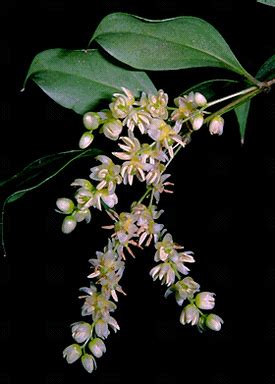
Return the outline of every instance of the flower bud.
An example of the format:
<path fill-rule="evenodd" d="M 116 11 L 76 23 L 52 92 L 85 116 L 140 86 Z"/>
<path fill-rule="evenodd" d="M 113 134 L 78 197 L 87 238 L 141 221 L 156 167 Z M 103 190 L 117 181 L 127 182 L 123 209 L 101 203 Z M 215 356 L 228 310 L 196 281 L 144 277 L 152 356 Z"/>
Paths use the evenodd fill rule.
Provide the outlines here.
<path fill-rule="evenodd" d="M 99 118 L 97 114 L 93 112 L 87 112 L 83 117 L 83 123 L 86 129 L 90 130 L 97 129 L 99 125 Z"/>
<path fill-rule="evenodd" d="M 91 325 L 85 322 L 79 322 L 72 325 L 72 336 L 75 340 L 76 342 L 81 343 L 85 342 L 91 335 Z"/>
<path fill-rule="evenodd" d="M 79 359 L 82 354 L 82 352 L 80 346 L 77 344 L 73 344 L 64 349 L 63 353 L 63 357 L 67 359 L 65 360 L 70 364 L 74 363 L 75 361 Z"/>
<path fill-rule="evenodd" d="M 81 362 L 83 366 L 88 373 L 92 373 L 95 368 L 96 370 L 96 362 L 93 356 L 89 354 L 84 354 L 81 358 Z"/>
<path fill-rule="evenodd" d="M 56 204 L 58 208 L 62 213 L 69 214 L 73 212 L 74 208 L 74 204 L 72 200 L 67 198 L 58 198 L 56 202 Z"/>
<path fill-rule="evenodd" d="M 110 120 L 103 125 L 103 132 L 106 137 L 114 141 L 118 139 L 123 127 L 122 123 L 120 120 L 116 119 L 111 119 L 113 120 Z"/>
<path fill-rule="evenodd" d="M 183 325 L 191 323 L 191 325 L 194 325 L 198 323 L 200 317 L 198 308 L 194 305 L 192 304 L 188 304 L 182 311 L 180 317 L 180 321 Z"/>
<path fill-rule="evenodd" d="M 79 147 L 82 149 L 84 149 L 88 147 L 92 142 L 94 138 L 94 136 L 93 134 L 89 132 L 85 132 L 81 137 L 79 143 Z"/>
<path fill-rule="evenodd" d="M 219 331 L 221 329 L 221 325 L 224 323 L 222 319 L 218 316 L 214 314 L 209 314 L 206 319 L 206 326 L 212 330 L 217 331 Z"/>
<path fill-rule="evenodd" d="M 95 357 L 99 358 L 106 352 L 106 348 L 104 343 L 100 338 L 96 338 L 90 342 L 88 346 L 90 350 Z"/>
<path fill-rule="evenodd" d="M 207 100 L 201 93 L 197 92 L 195 92 L 194 96 L 194 100 L 197 106 L 202 107 L 207 104 Z"/>
<path fill-rule="evenodd" d="M 211 135 L 217 134 L 218 135 L 222 135 L 223 131 L 224 123 L 224 119 L 220 116 L 215 116 L 211 121 L 209 125 L 209 131 Z"/>
<path fill-rule="evenodd" d="M 202 114 L 200 114 L 196 115 L 192 120 L 191 118 L 192 126 L 193 130 L 195 131 L 200 129 L 203 124 L 204 119 Z"/>
<path fill-rule="evenodd" d="M 68 234 L 72 232 L 75 228 L 77 224 L 76 219 L 72 216 L 68 216 L 63 220 L 62 227 L 62 232 L 66 234 Z"/>
<path fill-rule="evenodd" d="M 96 322 L 95 327 L 95 331 L 97 335 L 97 336 L 103 339 L 107 338 L 110 333 L 108 329 L 108 325 L 104 320 L 100 319 Z"/>
<path fill-rule="evenodd" d="M 209 292 L 202 292 L 196 295 L 195 303 L 200 309 L 209 310 L 213 309 L 215 305 L 215 300 L 214 295 L 216 294 Z"/>

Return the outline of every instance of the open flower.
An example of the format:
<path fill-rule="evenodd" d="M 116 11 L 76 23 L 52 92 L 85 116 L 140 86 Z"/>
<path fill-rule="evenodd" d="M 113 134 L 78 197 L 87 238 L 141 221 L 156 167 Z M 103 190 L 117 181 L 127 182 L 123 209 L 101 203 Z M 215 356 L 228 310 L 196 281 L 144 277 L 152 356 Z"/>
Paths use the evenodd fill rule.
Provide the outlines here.
<path fill-rule="evenodd" d="M 173 146 L 175 142 L 180 144 L 184 147 L 185 145 L 181 138 L 182 137 L 178 134 L 181 128 L 181 126 L 177 124 L 173 127 L 172 127 L 163 120 L 155 118 L 152 120 L 148 130 L 148 134 L 153 140 L 157 142 L 159 146 L 167 149 L 170 157 L 173 157 Z"/>
<path fill-rule="evenodd" d="M 116 118 L 123 119 L 127 116 L 132 109 L 133 105 L 135 101 L 134 97 L 131 91 L 124 87 L 122 87 L 124 94 L 116 93 L 112 96 L 114 96 L 113 101 L 109 106 L 113 116 Z"/>
<path fill-rule="evenodd" d="M 141 145 L 138 139 L 133 136 L 129 137 L 120 137 L 124 144 L 119 144 L 120 148 L 125 152 L 113 152 L 113 155 L 117 157 L 122 160 L 126 160 L 121 167 L 121 175 L 123 178 L 123 183 L 132 185 L 134 176 L 135 176 L 141 181 L 145 181 L 145 173 L 151 169 L 151 165 L 146 162 L 144 157 L 142 156 Z"/>
<path fill-rule="evenodd" d="M 109 192 L 114 192 L 116 185 L 122 183 L 122 178 L 120 175 L 120 166 L 114 164 L 112 160 L 108 157 L 104 155 L 100 155 L 95 158 L 103 164 L 91 168 L 90 178 L 94 180 L 99 181 L 99 183 L 96 188 L 100 190 L 104 188 L 107 188 Z"/>
<path fill-rule="evenodd" d="M 183 325 L 188 324 L 194 325 L 198 324 L 200 316 L 198 308 L 194 305 L 192 304 L 188 304 L 182 311 L 180 317 L 180 321 Z"/>

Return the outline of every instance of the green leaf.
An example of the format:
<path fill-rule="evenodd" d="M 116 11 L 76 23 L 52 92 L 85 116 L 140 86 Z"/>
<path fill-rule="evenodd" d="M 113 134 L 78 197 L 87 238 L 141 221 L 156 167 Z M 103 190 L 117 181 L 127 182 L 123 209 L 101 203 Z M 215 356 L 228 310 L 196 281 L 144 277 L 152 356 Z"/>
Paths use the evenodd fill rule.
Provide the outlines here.
<path fill-rule="evenodd" d="M 214 27 L 202 19 L 194 17 L 179 17 L 163 20 L 150 20 L 123 13 L 114 13 L 107 16 L 101 21 L 92 38 L 91 41 L 95 40 L 101 46 L 111 55 L 122 62 L 127 64 L 135 68 L 147 70 L 172 70 L 199 67 L 214 67 L 225 68 L 244 76 L 250 81 L 254 83 L 255 79 L 243 68 L 224 39 Z"/>
<path fill-rule="evenodd" d="M 275 55 L 272 55 L 260 68 L 256 75 L 256 78 L 260 80 L 265 81 L 269 80 L 275 77 Z"/>
<path fill-rule="evenodd" d="M 257 0 L 258 3 L 261 3 L 266 5 L 275 7 L 275 0 Z"/>
<path fill-rule="evenodd" d="M 51 49 L 40 53 L 35 57 L 29 69 L 25 82 L 29 79 L 33 80 L 45 93 L 62 106 L 72 109 L 76 112 L 82 114 L 97 107 L 98 103 L 103 100 L 109 101 L 113 93 L 120 91 L 122 86 L 128 88 L 137 96 L 140 91 L 151 92 L 157 91 L 147 75 L 143 72 L 122 68 L 111 63 L 97 50 L 79 50 Z"/>
<path fill-rule="evenodd" d="M 241 138 L 241 142 L 243 145 L 244 141 L 245 131 L 246 129 L 248 116 L 250 108 L 250 100 L 247 101 L 236 108 L 234 110 L 236 114 L 237 119 L 239 126 L 240 134 Z"/>
<path fill-rule="evenodd" d="M 14 202 L 24 196 L 25 194 L 38 188 L 56 176 L 72 163 L 78 159 L 86 157 L 94 157 L 102 153 L 102 151 L 98 149 L 88 149 L 86 150 L 73 150 L 49 155 L 36 160 L 23 169 L 22 171 L 5 181 L 1 182 L 0 187 L 6 187 L 10 185 L 14 182 L 16 183 L 16 191 L 10 194 L 4 201 L 2 205 L 2 209 L 0 227 L 0 236 L 2 247 L 5 253 L 4 232 L 4 219 L 6 204 Z"/>
<path fill-rule="evenodd" d="M 238 81 L 230 79 L 212 79 L 197 84 L 182 92 L 182 96 L 183 95 L 190 93 L 191 91 L 195 92 L 199 92 L 203 94 L 206 98 L 208 101 L 218 94 L 220 94 L 220 91 L 225 89 L 229 87 L 230 85 L 238 83 Z"/>

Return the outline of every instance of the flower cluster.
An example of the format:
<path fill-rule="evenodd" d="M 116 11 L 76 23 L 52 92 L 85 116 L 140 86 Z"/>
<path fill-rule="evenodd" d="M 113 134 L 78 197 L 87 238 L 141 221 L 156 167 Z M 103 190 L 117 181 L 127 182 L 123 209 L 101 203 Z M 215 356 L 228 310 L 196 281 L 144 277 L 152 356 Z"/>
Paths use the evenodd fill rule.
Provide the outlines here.
<path fill-rule="evenodd" d="M 95 158 L 101 164 L 91 167 L 90 180 L 76 179 L 71 185 L 77 188 L 73 200 L 64 197 L 57 200 L 58 212 L 66 215 L 62 225 L 62 231 L 67 234 L 74 230 L 78 222 L 91 220 L 91 209 L 104 209 L 113 222 L 103 228 L 113 231 L 103 252 L 96 252 L 96 257 L 90 260 L 92 271 L 88 276 L 91 280 L 90 286 L 79 289 L 85 294 L 79 297 L 85 301 L 82 307 L 82 315 L 91 317 L 91 323 L 82 321 L 72 324 L 72 336 L 75 342 L 64 350 L 64 356 L 69 364 L 81 359 L 84 368 L 91 373 L 96 367 L 96 359 L 101 357 L 106 350 L 104 340 L 109 336 L 111 328 L 115 333 L 120 328 L 112 313 L 117 309 L 118 293 L 125 294 L 120 284 L 128 254 L 135 257 L 134 248 L 142 249 L 153 243 L 156 250 L 154 260 L 157 264 L 149 271 L 152 278 L 167 286 L 165 297 L 173 293 L 177 302 L 182 308 L 180 318 L 182 324 L 196 325 L 200 331 L 205 329 L 220 330 L 223 320 L 215 314 L 204 314 L 204 310 L 212 310 L 215 305 L 214 292 L 200 292 L 200 285 L 190 277 L 187 265 L 194 262 L 193 253 L 174 242 L 172 236 L 158 220 L 163 212 L 156 207 L 163 192 L 172 193 L 173 183 L 167 180 L 170 176 L 166 171 L 176 152 L 190 142 L 192 133 L 203 126 L 207 100 L 200 92 L 193 92 L 175 99 L 175 107 L 168 107 L 168 96 L 163 90 L 159 90 L 156 95 L 142 93 L 138 100 L 129 89 L 122 88 L 123 93 L 115 93 L 107 111 L 85 113 L 83 120 L 86 131 L 80 139 L 80 147 L 84 149 L 93 142 L 96 129 L 114 142 L 118 140 L 117 148 L 111 153 L 115 158 L 121 161 L 120 165 L 106 155 L 100 155 Z M 118 213 L 117 208 L 118 203 L 117 186 L 121 184 L 132 186 L 135 179 L 145 184 L 145 194 L 137 201 L 133 202 L 129 211 Z M 221 134 L 223 129 L 223 118 L 215 115 L 210 119 L 209 130 L 211 134 Z"/>

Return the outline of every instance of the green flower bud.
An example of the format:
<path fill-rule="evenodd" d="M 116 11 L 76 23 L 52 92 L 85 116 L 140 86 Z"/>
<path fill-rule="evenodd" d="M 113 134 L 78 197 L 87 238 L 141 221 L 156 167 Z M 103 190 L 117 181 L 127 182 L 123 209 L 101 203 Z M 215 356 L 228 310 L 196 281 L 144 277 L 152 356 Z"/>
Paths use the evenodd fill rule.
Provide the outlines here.
<path fill-rule="evenodd" d="M 77 223 L 76 219 L 72 216 L 68 216 L 63 220 L 62 227 L 62 232 L 66 234 L 68 234 L 72 232 L 75 228 L 77 224 Z"/>
<path fill-rule="evenodd" d="M 217 331 L 219 331 L 221 329 L 221 325 L 224 323 L 222 319 L 218 316 L 214 314 L 209 314 L 206 319 L 206 326 L 212 330 Z"/>
<path fill-rule="evenodd" d="M 95 357 L 99 358 L 106 352 L 106 348 L 104 343 L 100 338 L 96 338 L 90 342 L 88 346 L 90 350 Z"/>
<path fill-rule="evenodd" d="M 70 364 L 74 363 L 77 360 L 81 357 L 82 353 L 82 351 L 79 345 L 77 344 L 73 344 L 64 349 L 63 353 L 63 357 L 67 359 L 65 360 Z"/>
<path fill-rule="evenodd" d="M 56 202 L 56 204 L 59 210 L 63 213 L 68 214 L 72 213 L 74 209 L 74 205 L 73 201 L 67 198 L 58 198 Z"/>
<path fill-rule="evenodd" d="M 81 137 L 79 143 L 79 147 L 82 149 L 84 149 L 88 147 L 92 142 L 94 138 L 94 136 L 93 134 L 89 132 L 85 132 Z"/>
<path fill-rule="evenodd" d="M 99 125 L 100 119 L 98 115 L 94 112 L 87 112 L 83 117 L 83 123 L 86 129 L 91 130 L 97 129 Z"/>
<path fill-rule="evenodd" d="M 89 354 L 85 354 L 81 357 L 81 361 L 83 366 L 88 373 L 92 373 L 96 368 L 96 362 L 93 356 Z"/>

